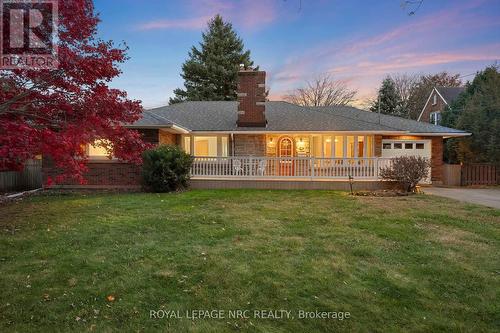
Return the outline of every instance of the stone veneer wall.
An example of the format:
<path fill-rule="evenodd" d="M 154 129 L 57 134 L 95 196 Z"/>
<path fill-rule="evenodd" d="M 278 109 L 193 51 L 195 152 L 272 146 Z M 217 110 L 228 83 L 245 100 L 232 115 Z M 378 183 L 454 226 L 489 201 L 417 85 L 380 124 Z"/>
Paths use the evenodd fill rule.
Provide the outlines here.
<path fill-rule="evenodd" d="M 263 134 L 234 134 L 234 156 L 266 156 L 266 136 Z"/>

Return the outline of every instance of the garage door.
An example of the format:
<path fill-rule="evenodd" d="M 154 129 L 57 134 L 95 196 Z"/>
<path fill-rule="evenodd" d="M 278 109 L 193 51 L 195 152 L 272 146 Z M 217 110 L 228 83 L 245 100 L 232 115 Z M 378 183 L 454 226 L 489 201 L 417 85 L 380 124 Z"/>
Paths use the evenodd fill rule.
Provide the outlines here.
<path fill-rule="evenodd" d="M 419 156 L 424 157 L 430 160 L 431 158 L 431 140 L 382 140 L 382 157 L 389 158 L 400 156 Z M 423 183 L 430 183 L 430 170 L 429 175 L 426 180 L 423 181 Z"/>

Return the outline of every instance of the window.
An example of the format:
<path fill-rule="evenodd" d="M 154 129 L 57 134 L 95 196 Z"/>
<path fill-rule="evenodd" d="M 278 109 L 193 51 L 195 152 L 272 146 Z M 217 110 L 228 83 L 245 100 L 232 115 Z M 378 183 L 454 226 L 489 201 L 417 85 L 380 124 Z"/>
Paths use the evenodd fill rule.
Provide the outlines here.
<path fill-rule="evenodd" d="M 394 143 L 394 149 L 402 149 L 402 143 Z"/>
<path fill-rule="evenodd" d="M 194 139 L 194 155 L 196 156 L 209 157 L 216 157 L 217 155 L 217 136 L 209 137 L 195 136 Z"/>
<path fill-rule="evenodd" d="M 331 158 L 332 156 L 332 137 L 330 136 L 325 136 L 323 137 L 324 139 L 323 147 L 324 157 L 327 158 Z"/>
<path fill-rule="evenodd" d="M 191 154 L 191 137 L 187 136 L 184 136 L 183 144 L 183 148 L 184 150 L 187 154 Z"/>
<path fill-rule="evenodd" d="M 312 142 L 313 140 L 313 146 L 312 144 L 313 152 L 312 156 L 314 157 L 321 158 L 322 156 L 322 144 L 321 140 L 322 140 L 321 136 L 314 136 Z"/>
<path fill-rule="evenodd" d="M 222 137 L 221 138 L 221 156 L 223 157 L 227 157 L 228 155 L 228 137 L 224 136 Z"/>
<path fill-rule="evenodd" d="M 413 149 L 413 143 L 405 143 L 405 149 Z"/>
<path fill-rule="evenodd" d="M 366 157 L 373 157 L 374 153 L 374 137 L 372 136 L 366 136 Z"/>
<path fill-rule="evenodd" d="M 109 159 L 110 157 L 110 153 L 107 148 L 111 149 L 111 143 L 107 140 L 101 139 L 103 140 L 96 140 L 95 139 L 94 144 L 89 144 L 87 148 L 87 152 L 90 159 Z"/>
<path fill-rule="evenodd" d="M 437 95 L 435 94 L 434 93 L 433 98 L 432 105 L 436 105 L 437 103 Z"/>
<path fill-rule="evenodd" d="M 391 149 L 391 143 L 383 143 L 383 149 Z"/>
<path fill-rule="evenodd" d="M 354 136 L 347 136 L 347 156 L 345 157 L 351 158 L 355 157 L 355 149 Z"/>
<path fill-rule="evenodd" d="M 430 115 L 430 123 L 437 125 L 439 125 L 441 118 L 441 113 L 439 112 L 431 112 Z"/>
<path fill-rule="evenodd" d="M 417 143 L 415 144 L 416 148 L 417 149 L 424 149 L 424 143 Z"/>
<path fill-rule="evenodd" d="M 357 157 L 361 158 L 364 157 L 364 151 L 365 145 L 364 136 L 358 136 L 357 138 L 358 142 L 357 143 L 358 147 L 357 152 Z"/>
<path fill-rule="evenodd" d="M 335 157 L 338 158 L 343 158 L 344 156 L 344 137 L 342 136 L 336 136 L 334 137 L 334 141 Z"/>

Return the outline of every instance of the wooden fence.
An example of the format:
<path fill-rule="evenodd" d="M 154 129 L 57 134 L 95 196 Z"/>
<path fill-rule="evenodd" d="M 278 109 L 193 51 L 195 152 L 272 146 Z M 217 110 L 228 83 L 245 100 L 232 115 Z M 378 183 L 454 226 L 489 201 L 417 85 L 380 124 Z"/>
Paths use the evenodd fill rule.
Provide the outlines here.
<path fill-rule="evenodd" d="M 461 185 L 465 186 L 470 185 L 496 185 L 500 184 L 500 167 L 490 164 L 463 164 L 461 172 Z"/>
<path fill-rule="evenodd" d="M 444 164 L 443 167 L 443 183 L 444 185 L 453 186 L 460 186 L 461 184 L 461 167 L 463 167 L 459 164 Z"/>
<path fill-rule="evenodd" d="M 42 160 L 38 159 L 34 159 L 32 160 L 28 160 L 25 164 L 24 170 L 20 172 L 10 171 L 4 172 L 0 172 L 0 192 L 14 191 L 21 190 L 27 190 L 34 189 L 42 187 Z"/>

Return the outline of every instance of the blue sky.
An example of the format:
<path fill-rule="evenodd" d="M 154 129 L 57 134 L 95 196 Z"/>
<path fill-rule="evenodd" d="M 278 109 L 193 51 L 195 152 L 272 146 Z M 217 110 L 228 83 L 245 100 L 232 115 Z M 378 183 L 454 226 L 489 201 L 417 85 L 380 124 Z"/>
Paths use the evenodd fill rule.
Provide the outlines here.
<path fill-rule="evenodd" d="M 400 0 L 331 1 L 323 0 L 187 0 L 181 1 L 95 0 L 96 11 L 100 13 L 99 37 L 117 42 L 125 41 L 129 47 L 130 60 L 121 66 L 123 74 L 112 82 L 112 86 L 127 91 L 131 98 L 142 100 L 145 108 L 167 104 L 174 88 L 182 86 L 180 70 L 191 46 L 197 44 L 209 18 L 218 13 L 231 22 L 250 50 L 254 62 L 267 72 L 271 99 L 278 100 L 290 90 L 322 73 L 327 73 L 359 90 L 358 99 L 363 100 L 375 95 L 377 87 L 384 76 L 393 73 L 432 73 L 444 70 L 465 75 L 475 72 L 500 59 L 500 0 L 471 0 L 467 1 L 425 0 L 414 16 L 407 15 L 409 9 L 402 9 Z"/>

